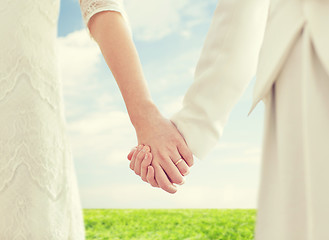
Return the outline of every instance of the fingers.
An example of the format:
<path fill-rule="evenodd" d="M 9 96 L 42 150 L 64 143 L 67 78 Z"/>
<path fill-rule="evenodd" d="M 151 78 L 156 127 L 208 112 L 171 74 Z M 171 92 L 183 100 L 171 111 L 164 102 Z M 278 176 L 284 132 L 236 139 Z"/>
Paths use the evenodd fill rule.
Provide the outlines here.
<path fill-rule="evenodd" d="M 134 170 L 137 175 L 141 175 L 141 164 L 143 160 L 144 159 L 147 152 L 150 152 L 150 147 L 146 146 L 145 145 L 137 155 L 135 161 Z"/>
<path fill-rule="evenodd" d="M 192 153 L 187 146 L 185 142 L 184 143 L 178 144 L 177 148 L 180 154 L 185 161 L 189 167 L 193 166 L 194 162 L 193 155 Z"/>
<path fill-rule="evenodd" d="M 190 173 L 189 167 L 183 158 L 178 154 L 177 155 L 174 159 L 172 157 L 172 160 L 175 165 L 183 176 L 185 176 Z"/>
<path fill-rule="evenodd" d="M 171 121 L 172 124 L 176 129 L 180 136 L 181 141 L 179 141 L 178 145 L 177 143 L 177 147 L 180 154 L 185 161 L 189 167 L 193 166 L 194 162 L 193 158 L 193 154 L 192 153 L 188 147 L 186 142 L 183 136 L 173 121 Z"/>
<path fill-rule="evenodd" d="M 177 192 L 177 187 L 170 182 L 166 174 L 163 170 L 160 165 L 156 164 L 152 165 L 154 168 L 154 172 L 155 178 L 160 188 L 161 188 L 165 191 L 172 194 Z M 176 169 L 177 171 L 177 168 Z"/>
<path fill-rule="evenodd" d="M 153 166 L 148 166 L 147 170 L 147 174 L 146 178 L 147 182 L 151 184 L 154 187 L 158 187 L 159 189 L 159 186 L 155 178 L 155 174 Z"/>
<path fill-rule="evenodd" d="M 160 162 L 159 160 L 159 163 L 165 173 L 168 177 L 166 178 L 172 183 L 178 184 L 180 185 L 184 184 L 185 180 L 184 178 L 178 169 L 173 162 L 170 157 L 165 158 L 161 157 L 162 158 Z M 156 169 L 155 170 L 156 172 Z"/>
<path fill-rule="evenodd" d="M 133 153 L 132 159 L 131 157 L 130 167 L 134 172 L 134 169 L 136 158 L 139 152 L 143 147 L 145 145 L 140 145 L 136 148 L 138 149 Z"/>
<path fill-rule="evenodd" d="M 146 178 L 147 172 L 147 168 L 151 163 L 152 159 L 152 155 L 150 152 L 150 147 L 146 145 L 140 145 L 137 147 L 133 148 L 129 154 L 128 153 L 128 157 L 131 160 L 130 167 L 136 174 L 141 176 L 143 181 L 147 181 Z"/>
<path fill-rule="evenodd" d="M 143 181 L 148 182 L 147 178 L 148 172 L 148 168 L 152 161 L 152 154 L 147 152 L 145 155 L 145 156 L 141 164 L 141 173 L 140 175 Z M 153 167 L 152 168 L 154 171 Z"/>
<path fill-rule="evenodd" d="M 177 191 L 177 187 L 173 184 L 184 184 L 185 180 L 183 176 L 189 174 L 189 167 L 185 161 L 179 159 L 183 159 L 182 158 L 179 153 L 178 147 L 175 148 L 175 151 L 171 151 L 164 153 L 159 153 L 155 154 L 156 158 L 155 165 L 152 163 L 154 159 L 154 155 L 150 151 L 150 147 L 146 146 L 142 144 L 137 147 L 133 148 L 127 157 L 130 161 L 130 167 L 136 174 L 141 176 L 142 180 L 149 183 L 154 187 L 160 187 L 165 191 L 169 193 L 174 193 Z M 170 158 L 170 156 L 174 155 L 174 158 Z"/>
<path fill-rule="evenodd" d="M 137 149 L 137 147 L 133 147 L 135 148 L 132 148 L 130 152 L 127 156 L 127 159 L 130 160 L 131 160 L 132 157 L 134 153 Z"/>

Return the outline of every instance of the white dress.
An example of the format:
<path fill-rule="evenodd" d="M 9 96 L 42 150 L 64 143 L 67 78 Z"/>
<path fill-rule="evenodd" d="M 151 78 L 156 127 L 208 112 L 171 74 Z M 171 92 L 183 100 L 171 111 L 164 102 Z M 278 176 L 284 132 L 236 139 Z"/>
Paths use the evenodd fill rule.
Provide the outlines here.
<path fill-rule="evenodd" d="M 68 141 L 65 120 L 61 79 L 59 77 L 56 46 L 57 28 L 60 0 L 2 0 L 0 8 L 0 125 L 0 240 L 85 240 L 85 234 L 83 216 L 70 142 Z M 86 23 L 93 14 L 107 9 L 121 11 L 122 3 L 117 1 L 110 1 L 84 0 L 81 9 Z"/>

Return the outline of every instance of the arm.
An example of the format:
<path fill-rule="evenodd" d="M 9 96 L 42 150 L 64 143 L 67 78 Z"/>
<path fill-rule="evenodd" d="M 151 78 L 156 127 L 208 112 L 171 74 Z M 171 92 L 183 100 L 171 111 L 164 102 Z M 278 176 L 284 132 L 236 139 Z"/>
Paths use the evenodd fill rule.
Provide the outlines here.
<path fill-rule="evenodd" d="M 146 84 L 138 54 L 132 39 L 130 27 L 121 1 L 114 1 L 80 0 L 81 10 L 90 35 L 98 44 L 105 59 L 119 87 L 126 104 L 129 115 L 133 124 L 138 124 L 138 120 L 142 115 L 139 109 L 143 109 L 151 111 L 157 112 L 157 108 L 153 103 Z"/>
<path fill-rule="evenodd" d="M 145 113 L 147 112 L 151 114 L 160 114 L 153 102 L 144 77 L 138 55 L 126 24 L 120 13 L 116 12 L 105 11 L 94 15 L 89 22 L 90 33 L 100 47 L 102 53 L 119 87 L 127 108 L 131 121 L 135 127 L 139 127 L 143 122 L 147 116 Z"/>
<path fill-rule="evenodd" d="M 194 81 L 188 90 L 183 100 L 183 108 L 172 116 L 171 120 L 176 126 L 184 137 L 193 154 L 200 159 L 204 158 L 207 154 L 216 144 L 222 134 L 222 130 L 227 120 L 232 109 L 240 98 L 256 71 L 259 53 L 264 33 L 269 5 L 269 0 L 221 0 L 216 8 L 209 31 L 207 35 L 201 55 L 196 68 Z"/>
<path fill-rule="evenodd" d="M 86 23 L 91 36 L 98 44 L 105 59 L 119 87 L 127 108 L 130 119 L 136 130 L 138 141 L 141 144 L 146 144 L 150 146 L 152 150 L 153 156 L 152 166 L 155 172 L 155 178 L 159 186 L 166 191 L 172 193 L 176 192 L 176 188 L 172 183 L 181 183 L 183 178 L 179 171 L 170 158 L 179 155 L 178 149 L 181 149 L 184 154 L 189 151 L 184 140 L 175 127 L 167 119 L 163 118 L 151 99 L 143 73 L 139 57 L 132 39 L 130 30 L 122 7 L 112 8 L 110 3 L 119 1 L 106 0 L 110 5 L 105 8 L 99 8 L 99 11 L 94 11 L 94 14 L 82 14 L 87 17 Z M 89 0 L 81 0 L 82 11 L 88 2 L 96 3 L 105 1 Z M 130 166 L 132 170 L 136 169 L 135 173 L 139 175 L 140 167 L 132 166 L 142 162 L 131 162 Z M 185 158 L 191 162 L 192 161 L 188 156 Z"/>

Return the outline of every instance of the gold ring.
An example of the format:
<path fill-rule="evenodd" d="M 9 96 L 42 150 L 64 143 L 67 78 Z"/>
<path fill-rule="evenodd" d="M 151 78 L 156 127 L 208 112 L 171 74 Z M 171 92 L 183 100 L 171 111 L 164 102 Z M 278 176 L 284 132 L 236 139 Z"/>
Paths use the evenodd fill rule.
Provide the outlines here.
<path fill-rule="evenodd" d="M 176 167 L 179 163 L 180 162 L 185 160 L 181 158 L 175 163 Z"/>

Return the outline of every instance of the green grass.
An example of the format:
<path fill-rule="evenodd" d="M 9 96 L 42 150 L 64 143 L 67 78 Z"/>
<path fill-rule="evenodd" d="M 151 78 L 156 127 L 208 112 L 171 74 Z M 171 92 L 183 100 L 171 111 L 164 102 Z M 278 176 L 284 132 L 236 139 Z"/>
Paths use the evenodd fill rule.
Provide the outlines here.
<path fill-rule="evenodd" d="M 252 240 L 254 231 L 256 213 L 256 209 L 84 209 L 85 224 L 86 230 L 87 240 Z"/>

